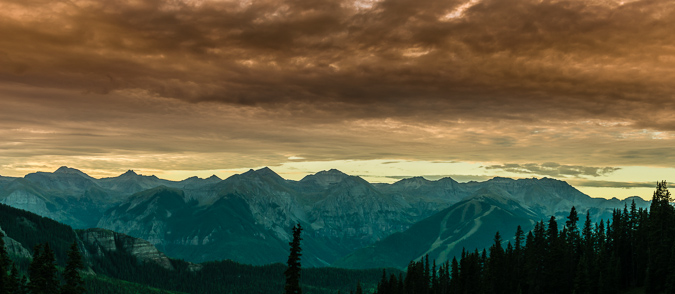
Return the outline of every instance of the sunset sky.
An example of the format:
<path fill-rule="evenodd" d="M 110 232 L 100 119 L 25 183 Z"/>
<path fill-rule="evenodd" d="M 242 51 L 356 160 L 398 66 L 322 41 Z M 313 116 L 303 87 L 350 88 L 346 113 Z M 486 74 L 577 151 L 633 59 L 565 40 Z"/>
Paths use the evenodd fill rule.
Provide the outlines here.
<path fill-rule="evenodd" d="M 675 1 L 566 0 L 556 1 L 504 0 L 247 0 L 141 0 L 119 1 L 83 0 L 0 0 L 0 176 L 21 176 L 34 171 L 53 171 L 64 164 L 97 177 L 116 176 L 129 169 L 177 181 L 193 175 L 226 177 L 253 168 L 268 166 L 287 179 L 299 179 L 309 173 L 335 168 L 373 182 L 392 182 L 405 177 L 422 176 L 432 179 L 449 176 L 459 181 L 484 180 L 498 175 L 517 178 L 550 177 L 565 180 L 590 196 L 624 198 L 635 194 L 649 199 L 657 181 L 675 179 Z"/>

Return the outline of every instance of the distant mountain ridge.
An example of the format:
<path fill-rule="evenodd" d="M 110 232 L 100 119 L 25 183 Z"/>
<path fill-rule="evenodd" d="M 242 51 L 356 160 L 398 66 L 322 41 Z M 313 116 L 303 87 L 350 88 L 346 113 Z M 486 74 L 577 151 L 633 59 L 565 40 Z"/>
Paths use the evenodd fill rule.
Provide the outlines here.
<path fill-rule="evenodd" d="M 371 184 L 359 177 L 348 175 L 334 169 L 307 176 L 299 181 L 285 180 L 269 168 L 248 171 L 222 180 L 215 176 L 205 179 L 193 177 L 180 181 L 171 181 L 138 174 L 130 170 L 118 177 L 95 179 L 76 169 L 63 167 L 52 173 L 38 172 L 19 178 L 0 178 L 0 202 L 40 214 L 79 228 L 102 227 L 147 240 L 170 256 L 196 262 L 225 259 L 251 264 L 265 264 L 284 261 L 287 256 L 290 227 L 299 221 L 304 227 L 304 264 L 311 266 L 326 266 L 357 250 L 376 243 L 395 233 L 404 231 L 415 224 L 473 196 L 489 191 L 492 198 L 508 199 L 529 212 L 527 219 L 546 218 L 551 215 L 564 216 L 574 204 L 581 213 L 590 210 L 594 218 L 608 217 L 613 208 L 621 208 L 629 202 L 588 197 L 565 182 L 553 179 L 520 179 L 496 178 L 483 182 L 459 183 L 449 177 L 434 181 L 418 177 L 404 179 L 392 184 Z M 492 223 L 479 227 L 493 235 Z M 648 202 L 636 198 L 638 207 L 648 207 Z"/>

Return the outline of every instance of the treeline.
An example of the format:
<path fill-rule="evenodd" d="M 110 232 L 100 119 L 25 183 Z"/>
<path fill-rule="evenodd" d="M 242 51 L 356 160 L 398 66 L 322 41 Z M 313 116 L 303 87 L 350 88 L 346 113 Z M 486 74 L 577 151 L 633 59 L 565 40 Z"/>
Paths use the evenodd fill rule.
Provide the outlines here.
<path fill-rule="evenodd" d="M 242 264 L 229 260 L 204 263 L 202 269 L 192 272 L 186 262 L 172 260 L 175 270 L 169 270 L 152 263 L 139 263 L 136 259 L 122 252 L 114 253 L 104 258 L 93 258 L 92 263 L 92 269 L 96 272 L 114 278 L 165 290 L 199 294 L 204 293 L 262 293 L 284 293 L 284 273 L 287 265 L 277 264 L 258 266 Z M 382 269 L 356 270 L 333 268 L 304 268 L 301 273 L 300 282 L 303 294 L 335 293 L 339 291 L 346 293 L 355 288 L 359 282 L 366 288 L 374 288 L 380 279 Z M 389 271 L 398 274 L 403 272 L 393 269 Z"/>
<path fill-rule="evenodd" d="M 48 243 L 35 245 L 33 257 L 28 270 L 28 277 L 20 272 L 10 259 L 5 247 L 3 238 L 4 236 L 0 231 L 0 294 L 78 294 L 85 293 L 84 282 L 80 275 L 79 270 L 83 269 L 82 258 L 76 243 L 72 244 L 68 253 L 68 260 L 61 276 L 60 277 L 56 265 L 56 261 L 54 252 L 50 247 Z"/>
<path fill-rule="evenodd" d="M 23 210 L 12 207 L 4 204 L 0 204 L 0 226 L 6 235 L 17 241 L 25 248 L 30 249 L 35 247 L 35 245 L 48 243 L 55 254 L 57 265 L 63 267 L 67 259 L 67 253 L 73 241 L 76 240 L 76 233 L 71 227 L 48 218 Z"/>
<path fill-rule="evenodd" d="M 635 202 L 629 207 L 613 211 L 612 219 L 592 224 L 588 213 L 581 229 L 577 226 L 579 219 L 575 207 L 571 210 L 561 230 L 555 217 L 551 217 L 546 224 L 541 220 L 527 236 L 518 226 L 513 242 L 504 243 L 498 231 L 495 236 L 493 245 L 487 250 L 462 251 L 459 262 L 456 258 L 437 266 L 433 260 L 430 266 L 428 257 L 409 264 L 405 277 L 384 273 L 377 287 L 376 294 L 517 293 L 536 294 L 543 293 L 610 294 L 638 287 L 644 289 L 646 293 L 675 293 L 675 209 L 671 204 L 672 199 L 665 182 L 659 182 L 655 191 L 649 211 L 635 208 Z"/>
<path fill-rule="evenodd" d="M 284 288 L 284 271 L 286 267 L 282 264 L 259 266 L 247 265 L 228 260 L 215 262 L 204 263 L 201 270 L 193 270 L 188 263 L 180 260 L 171 260 L 174 270 L 165 269 L 153 263 L 142 263 L 133 255 L 123 250 L 100 252 L 98 246 L 84 242 L 80 247 L 87 257 L 83 262 L 94 274 L 83 274 L 84 286 L 87 293 L 163 293 L 167 292 L 200 293 L 281 293 Z M 7 280 L 12 282 L 18 280 L 25 290 L 29 282 L 31 263 L 43 254 L 48 242 L 49 250 L 48 258 L 38 258 L 38 260 L 55 260 L 46 272 L 54 273 L 60 285 L 64 283 L 63 273 L 67 265 L 69 247 L 79 238 L 71 227 L 26 211 L 0 204 L 0 225 L 5 233 L 26 248 L 32 249 L 33 259 L 29 256 L 12 256 L 12 261 L 5 257 L 7 266 L 3 267 L 8 276 L 12 275 L 12 267 L 16 268 L 13 275 L 18 278 Z M 365 288 L 374 288 L 380 278 L 381 270 L 353 270 L 333 268 L 309 268 L 302 271 L 300 282 L 304 294 L 323 293 L 348 292 L 356 287 L 359 280 Z M 16 292 L 4 292 L 0 289 L 0 294 Z M 86 254 L 91 251 L 97 254 Z M 402 271 L 390 270 L 397 273 Z"/>

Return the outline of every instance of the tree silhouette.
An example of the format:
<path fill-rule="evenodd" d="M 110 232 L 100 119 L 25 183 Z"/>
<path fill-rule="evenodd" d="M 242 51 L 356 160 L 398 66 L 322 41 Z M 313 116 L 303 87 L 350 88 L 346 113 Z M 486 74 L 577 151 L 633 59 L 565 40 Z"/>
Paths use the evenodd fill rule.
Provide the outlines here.
<path fill-rule="evenodd" d="M 61 292 L 63 294 L 80 294 L 85 292 L 84 286 L 84 282 L 80 276 L 78 270 L 83 268 L 82 257 L 77 246 L 77 242 L 74 242 L 71 246 L 68 255 L 68 259 L 67 264 L 64 271 L 64 275 L 65 285 L 62 287 Z"/>
<path fill-rule="evenodd" d="M 54 253 L 51 249 L 48 243 L 45 243 L 43 247 L 41 244 L 36 245 L 34 249 L 33 258 L 29 268 L 30 281 L 28 286 L 32 294 L 57 294 L 59 289 L 58 281 L 56 277 L 57 273 Z"/>
<path fill-rule="evenodd" d="M 285 272 L 286 281 L 285 288 L 285 294 L 301 294 L 302 292 L 299 282 L 300 278 L 300 274 L 301 266 L 300 261 L 301 251 L 300 242 L 302 239 L 300 236 L 302 229 L 301 225 L 298 222 L 292 229 L 293 236 L 293 240 L 288 244 L 291 246 L 290 251 L 289 257 L 287 263 L 288 267 Z"/>

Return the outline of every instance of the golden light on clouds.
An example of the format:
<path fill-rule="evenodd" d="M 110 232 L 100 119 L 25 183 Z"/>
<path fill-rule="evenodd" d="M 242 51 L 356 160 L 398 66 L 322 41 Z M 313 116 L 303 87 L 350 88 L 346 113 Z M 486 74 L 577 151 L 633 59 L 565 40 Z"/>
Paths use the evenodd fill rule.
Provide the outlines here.
<path fill-rule="evenodd" d="M 68 165 L 105 176 L 132 168 L 178 176 L 188 171 L 212 171 L 292 164 L 327 169 L 319 163 L 362 162 L 362 169 L 392 177 L 393 171 L 379 168 L 375 161 L 401 160 L 424 163 L 438 175 L 432 161 L 472 162 L 472 172 L 452 171 L 454 175 L 478 175 L 481 166 L 559 164 L 555 169 L 617 167 L 621 170 L 596 175 L 558 173 L 558 178 L 613 182 L 618 172 L 643 167 L 669 173 L 675 158 L 673 143 L 675 96 L 675 4 L 670 1 L 489 0 L 449 1 L 426 0 L 230 1 L 86 1 L 0 0 L 0 147 L 0 175 L 16 175 Z M 526 168 L 521 176 L 546 176 L 550 171 Z M 497 168 L 489 173 L 518 176 Z M 672 174 L 650 180 L 669 179 Z"/>

